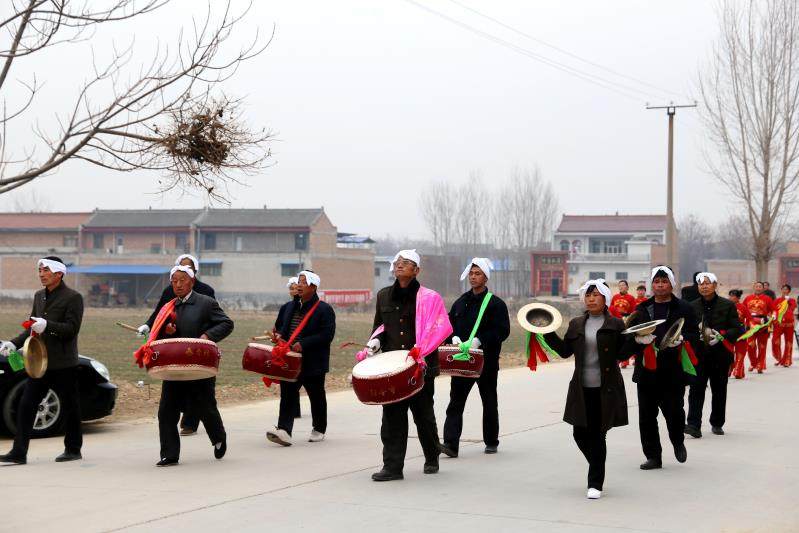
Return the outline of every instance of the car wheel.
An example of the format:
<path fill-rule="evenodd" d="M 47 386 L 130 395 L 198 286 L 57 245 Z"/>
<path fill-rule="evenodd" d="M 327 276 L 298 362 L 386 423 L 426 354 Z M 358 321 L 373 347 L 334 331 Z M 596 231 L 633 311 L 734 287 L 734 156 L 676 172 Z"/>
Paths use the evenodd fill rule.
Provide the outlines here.
<path fill-rule="evenodd" d="M 32 437 L 46 437 L 59 433 L 62 429 L 64 421 L 63 406 L 59 396 L 54 390 L 49 389 L 44 399 L 40 402 L 35 415 Z M 26 381 L 22 381 L 14 386 L 9 392 L 4 401 L 2 413 L 4 422 L 8 430 L 13 434 L 17 434 L 17 412 Z"/>

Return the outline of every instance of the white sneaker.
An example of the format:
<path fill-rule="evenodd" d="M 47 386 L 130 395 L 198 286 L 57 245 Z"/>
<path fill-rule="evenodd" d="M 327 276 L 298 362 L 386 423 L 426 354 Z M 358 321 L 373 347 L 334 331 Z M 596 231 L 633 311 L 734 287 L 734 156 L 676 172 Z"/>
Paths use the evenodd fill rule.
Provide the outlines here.
<path fill-rule="evenodd" d="M 309 438 L 309 442 L 320 442 L 324 440 L 325 436 L 325 434 L 317 431 L 316 430 L 312 430 L 312 431 Z"/>
<path fill-rule="evenodd" d="M 291 446 L 291 437 L 284 429 L 275 428 L 275 430 L 267 431 L 266 436 L 268 440 L 274 443 L 279 444 L 283 446 Z"/>
<path fill-rule="evenodd" d="M 602 493 L 601 491 L 594 488 L 589 488 L 587 491 L 587 498 L 590 499 L 598 499 L 601 497 Z"/>

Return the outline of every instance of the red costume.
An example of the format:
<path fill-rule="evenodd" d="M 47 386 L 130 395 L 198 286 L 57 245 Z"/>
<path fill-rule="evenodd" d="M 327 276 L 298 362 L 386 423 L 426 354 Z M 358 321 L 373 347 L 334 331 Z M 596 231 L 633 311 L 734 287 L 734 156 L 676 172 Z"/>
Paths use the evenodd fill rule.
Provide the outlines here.
<path fill-rule="evenodd" d="M 636 297 L 635 300 L 635 307 L 633 308 L 637 309 L 640 304 L 648 300 L 649 299 L 645 296 L 643 297 Z"/>
<path fill-rule="evenodd" d="M 636 299 L 628 293 L 626 294 L 615 294 L 612 298 L 609 308 L 609 312 L 614 316 L 618 318 L 623 318 L 629 315 L 634 311 L 636 304 Z"/>
<path fill-rule="evenodd" d="M 745 377 L 745 359 L 747 352 L 747 340 L 734 342 L 734 362 L 731 373 L 737 379 L 741 379 Z M 736 304 L 739 320 L 746 330 L 749 328 L 749 314 L 746 307 L 740 302 Z"/>
<path fill-rule="evenodd" d="M 794 336 L 794 323 L 797 304 L 795 299 L 781 296 L 775 300 L 773 305 L 774 321 L 774 328 L 772 338 L 772 353 L 777 361 L 777 365 L 781 365 L 787 367 L 792 364 L 792 352 Z M 780 307 L 784 301 L 788 302 L 787 308 L 783 315 L 782 320 L 779 320 Z M 782 338 L 785 343 L 784 351 L 782 350 L 781 343 Z"/>
<path fill-rule="evenodd" d="M 746 308 L 748 312 L 750 328 L 763 323 L 767 322 L 772 313 L 773 305 L 773 300 L 768 296 L 764 294 L 750 294 L 744 299 L 743 304 Z M 748 339 L 748 353 L 750 361 L 750 371 L 756 369 L 758 373 L 762 373 L 766 367 L 766 355 L 769 335 L 768 328 L 763 328 Z"/>

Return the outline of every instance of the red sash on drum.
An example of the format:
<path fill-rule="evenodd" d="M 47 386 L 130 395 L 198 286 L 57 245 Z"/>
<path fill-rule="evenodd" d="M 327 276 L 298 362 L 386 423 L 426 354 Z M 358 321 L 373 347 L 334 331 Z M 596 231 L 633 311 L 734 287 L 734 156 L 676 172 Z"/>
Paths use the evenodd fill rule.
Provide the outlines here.
<path fill-rule="evenodd" d="M 298 336 L 304 328 L 311 317 L 317 308 L 321 300 L 318 300 L 310 309 L 306 314 L 295 330 L 292 334 L 288 341 L 279 341 L 273 349 L 272 352 L 272 364 L 282 368 L 286 363 L 285 358 Z M 262 380 L 267 388 L 271 387 L 274 381 L 268 377 L 264 376 Z"/>
<path fill-rule="evenodd" d="M 162 307 L 156 317 L 154 324 L 147 341 L 134 353 L 135 362 L 141 369 L 149 364 L 153 355 L 153 351 L 150 345 L 157 339 L 164 325 L 169 321 L 174 321 L 176 317 L 175 309 L 178 298 L 174 298 Z"/>

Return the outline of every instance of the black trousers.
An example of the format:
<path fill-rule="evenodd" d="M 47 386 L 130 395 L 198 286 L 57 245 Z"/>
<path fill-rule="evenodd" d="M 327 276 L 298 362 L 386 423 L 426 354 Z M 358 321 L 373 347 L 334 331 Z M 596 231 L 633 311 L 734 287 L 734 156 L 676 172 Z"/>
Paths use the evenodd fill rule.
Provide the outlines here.
<path fill-rule="evenodd" d="M 606 432 L 602 431 L 600 387 L 583 387 L 583 392 L 587 422 L 587 427 L 581 426 L 573 426 L 573 435 L 575 442 L 589 464 L 587 487 L 602 491 L 605 475 L 605 465 L 607 452 L 606 441 Z"/>
<path fill-rule="evenodd" d="M 434 410 L 434 377 L 425 377 L 425 385 L 419 392 L 410 398 L 400 402 L 383 406 L 383 412 L 381 430 L 381 438 L 383 445 L 383 458 L 384 468 L 393 473 L 399 473 L 403 471 L 408 439 L 408 410 L 410 410 L 417 428 L 418 437 L 423 449 L 426 464 L 437 464 L 440 451 L 440 444 Z"/>
<path fill-rule="evenodd" d="M 190 429 L 197 432 L 199 425 L 200 421 L 198 417 L 190 413 L 184 413 L 181 419 L 180 424 L 180 428 Z M 300 404 L 299 399 L 299 395 L 297 395 L 297 400 L 294 409 L 295 409 L 294 416 L 296 418 L 300 418 L 301 416 Z"/>
<path fill-rule="evenodd" d="M 451 378 L 450 401 L 446 411 L 446 418 L 443 431 L 443 440 L 445 445 L 454 451 L 458 451 L 463 424 L 463 414 L 468 396 L 474 384 L 477 384 L 483 407 L 482 428 L 484 444 L 496 447 L 499 443 L 498 437 L 499 432 L 497 389 L 498 366 L 495 368 L 484 368 L 479 378 L 475 379 L 454 376 Z"/>
<path fill-rule="evenodd" d="M 710 421 L 711 426 L 722 427 L 725 422 L 726 400 L 729 369 L 733 359 L 731 355 L 710 352 L 703 356 L 697 371 L 696 381 L 690 385 L 688 398 L 689 408 L 687 419 L 687 424 L 697 429 L 701 428 L 702 417 L 706 388 L 709 382 L 712 395 Z"/>
<path fill-rule="evenodd" d="M 215 397 L 215 378 L 208 378 L 199 380 L 185 381 L 163 381 L 158 414 L 161 458 L 178 459 L 180 452 L 180 440 L 178 430 L 178 424 L 181 411 L 197 416 L 204 426 L 212 444 L 220 442 L 226 439 L 226 435 Z"/>
<path fill-rule="evenodd" d="M 48 370 L 42 378 L 36 379 L 29 378 L 24 387 L 17 413 L 17 432 L 11 452 L 14 455 L 26 457 L 34 423 L 39 404 L 46 396 L 50 389 L 56 392 L 60 400 L 65 423 L 65 435 L 64 440 L 65 450 L 71 452 L 80 452 L 82 445 L 81 419 L 78 389 L 78 367 L 73 367 L 57 370 Z"/>
<path fill-rule="evenodd" d="M 312 424 L 313 429 L 321 433 L 325 433 L 327 426 L 327 408 L 325 386 L 325 373 L 313 376 L 300 376 L 296 382 L 280 382 L 280 400 L 279 415 L 277 427 L 286 431 L 291 435 L 293 428 L 297 405 L 299 401 L 300 386 L 305 389 L 311 404 Z"/>
<path fill-rule="evenodd" d="M 647 382 L 637 384 L 639 411 L 639 430 L 644 455 L 647 459 L 662 460 L 662 449 L 659 435 L 657 418 L 659 409 L 665 418 L 670 440 L 674 447 L 684 443 L 684 426 L 685 422 L 684 401 L 685 385 L 681 383 L 670 383 L 658 380 L 645 381 Z"/>

